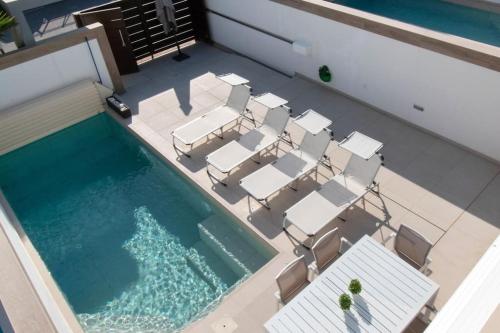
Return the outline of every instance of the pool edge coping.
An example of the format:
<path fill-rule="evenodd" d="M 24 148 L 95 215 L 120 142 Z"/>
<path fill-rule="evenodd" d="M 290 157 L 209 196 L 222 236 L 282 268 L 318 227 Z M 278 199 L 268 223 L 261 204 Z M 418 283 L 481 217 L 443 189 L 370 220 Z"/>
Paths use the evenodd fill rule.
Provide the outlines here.
<path fill-rule="evenodd" d="M 74 313 L 61 292 L 58 287 L 37 251 L 32 244 L 2 191 L 0 190 L 0 231 L 4 233 L 27 279 L 37 296 L 43 311 L 47 316 L 53 328 L 57 332 L 84 332 L 78 322 Z M 9 314 L 7 311 L 6 316 L 12 326 Z"/>

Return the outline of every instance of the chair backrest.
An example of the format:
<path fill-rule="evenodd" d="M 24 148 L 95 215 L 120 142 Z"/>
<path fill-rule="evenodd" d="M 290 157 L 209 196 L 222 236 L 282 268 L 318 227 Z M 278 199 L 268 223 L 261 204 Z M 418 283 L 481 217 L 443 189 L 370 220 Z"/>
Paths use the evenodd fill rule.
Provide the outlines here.
<path fill-rule="evenodd" d="M 309 132 L 306 133 L 300 145 L 300 150 L 306 153 L 313 158 L 318 161 L 322 158 L 332 138 L 331 130 L 324 129 L 319 133 L 315 135 Z"/>
<path fill-rule="evenodd" d="M 283 302 L 287 302 L 296 292 L 298 290 L 307 282 L 308 269 L 303 255 L 290 263 L 276 276 L 276 281 L 279 287 L 280 297 Z"/>
<path fill-rule="evenodd" d="M 341 248 L 341 240 L 337 227 L 324 235 L 313 245 L 311 249 L 315 260 L 319 272 L 324 268 L 334 259 L 339 255 Z"/>
<path fill-rule="evenodd" d="M 233 108 L 237 110 L 241 113 L 245 112 L 251 93 L 251 88 L 246 85 L 238 85 L 236 86 L 232 86 L 230 94 L 226 103 L 226 106 Z"/>
<path fill-rule="evenodd" d="M 263 125 L 267 126 L 275 131 L 279 136 L 283 133 L 290 118 L 290 109 L 285 106 L 281 106 L 268 110 L 263 121 Z"/>
<path fill-rule="evenodd" d="M 394 246 L 395 250 L 398 254 L 402 255 L 413 262 L 419 267 L 423 267 L 425 265 L 427 257 L 433 245 L 423 236 L 416 231 L 407 226 L 402 224 L 399 229 L 396 236 Z"/>
<path fill-rule="evenodd" d="M 352 154 L 344 170 L 344 174 L 345 176 L 354 178 L 355 181 L 365 187 L 369 187 L 372 185 L 375 178 L 382 164 L 382 160 L 379 154 L 374 154 L 371 158 L 367 160 L 355 154 Z"/>

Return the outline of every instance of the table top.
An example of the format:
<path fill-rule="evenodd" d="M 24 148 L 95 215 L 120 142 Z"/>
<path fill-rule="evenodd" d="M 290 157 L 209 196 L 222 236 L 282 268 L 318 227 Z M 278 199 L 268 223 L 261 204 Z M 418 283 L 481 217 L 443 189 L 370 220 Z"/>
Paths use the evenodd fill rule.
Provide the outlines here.
<path fill-rule="evenodd" d="M 254 100 L 259 103 L 271 109 L 281 106 L 282 106 L 288 103 L 288 101 L 282 98 L 271 93 L 265 93 L 263 94 L 255 97 Z"/>
<path fill-rule="evenodd" d="M 383 147 L 382 143 L 357 131 L 354 131 L 345 139 L 339 144 L 339 146 L 367 160 L 371 158 L 375 154 Z"/>
<path fill-rule="evenodd" d="M 309 109 L 297 117 L 293 120 L 295 124 L 315 135 L 322 131 L 324 129 L 330 126 L 333 122 L 328 118 L 327 118 L 313 110 Z"/>
<path fill-rule="evenodd" d="M 249 80 L 246 79 L 238 75 L 233 73 L 228 73 L 230 74 L 226 74 L 217 76 L 219 79 L 233 86 L 235 86 L 249 83 Z"/>
<path fill-rule="evenodd" d="M 421 310 L 435 295 L 439 288 L 437 284 L 370 237 L 366 234 L 329 267 L 307 287 L 270 319 L 264 326 L 268 332 L 401 332 L 408 326 Z M 358 279 L 362 285 L 362 292 L 356 296 L 352 296 L 353 302 L 349 311 L 344 312 L 338 305 L 339 296 L 343 293 L 349 293 L 348 288 L 351 279 Z"/>

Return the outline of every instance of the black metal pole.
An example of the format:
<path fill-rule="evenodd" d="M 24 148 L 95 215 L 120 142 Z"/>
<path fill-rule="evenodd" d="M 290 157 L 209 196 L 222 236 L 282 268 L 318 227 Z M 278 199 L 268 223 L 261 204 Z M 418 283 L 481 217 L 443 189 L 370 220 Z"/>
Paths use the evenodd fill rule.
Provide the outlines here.
<path fill-rule="evenodd" d="M 178 43 L 177 29 L 169 26 L 169 28 L 173 28 L 172 30 L 174 34 L 174 39 L 178 54 L 173 57 L 174 60 L 180 62 L 189 58 L 190 56 L 182 52 L 180 48 L 179 41 Z M 170 25 L 170 22 L 168 22 L 168 18 L 166 10 L 166 6 L 163 6 L 163 10 L 166 22 Z"/>

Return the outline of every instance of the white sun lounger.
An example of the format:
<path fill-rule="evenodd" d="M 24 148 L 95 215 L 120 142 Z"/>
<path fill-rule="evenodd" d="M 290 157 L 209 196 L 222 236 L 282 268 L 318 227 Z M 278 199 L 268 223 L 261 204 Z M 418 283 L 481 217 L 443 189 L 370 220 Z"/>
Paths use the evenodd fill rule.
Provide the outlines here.
<path fill-rule="evenodd" d="M 381 143 L 358 132 L 354 132 L 338 145 L 352 152 L 351 156 L 343 172 L 335 176 L 317 190 L 311 193 L 293 206 L 284 212 L 283 230 L 287 231 L 286 227 L 292 224 L 309 237 L 313 244 L 315 235 L 329 223 L 337 217 L 345 221 L 340 215 L 364 196 L 375 186 L 374 179 L 383 162 L 383 157 L 378 152 L 383 147 Z M 303 247 L 310 248 L 303 243 Z"/>
<path fill-rule="evenodd" d="M 246 161 L 257 156 L 260 158 L 261 152 L 273 145 L 278 144 L 285 131 L 286 126 L 290 117 L 290 108 L 283 106 L 279 106 L 272 109 L 268 110 L 261 126 L 258 127 L 247 133 L 238 139 L 234 140 L 210 154 L 206 157 L 207 165 L 207 172 L 209 176 L 225 186 L 227 184 L 210 172 L 210 167 L 214 168 L 227 177 L 228 177 L 231 171 Z M 261 163 L 257 159 L 256 163 Z"/>
<path fill-rule="evenodd" d="M 238 120 L 248 112 L 247 106 L 251 93 L 251 88 L 247 84 L 249 81 L 235 74 L 222 75 L 217 77 L 232 86 L 229 97 L 225 105 L 218 107 L 191 121 L 186 124 L 179 127 L 172 132 L 174 149 L 190 158 L 188 152 L 180 148 L 175 142 L 178 141 L 191 150 L 194 143 L 220 130 L 220 134 L 215 134 L 222 139 L 223 130 L 224 126 Z M 253 115 L 250 119 L 253 121 Z"/>
<path fill-rule="evenodd" d="M 284 155 L 277 160 L 267 165 L 244 178 L 240 182 L 240 186 L 252 197 L 268 209 L 270 209 L 268 199 L 271 195 L 288 186 L 294 189 L 291 184 L 299 180 L 299 178 L 316 169 L 322 158 L 327 148 L 329 143 L 333 138 L 332 132 L 327 129 L 324 129 L 315 135 L 307 131 L 298 149 L 294 149 Z"/>

